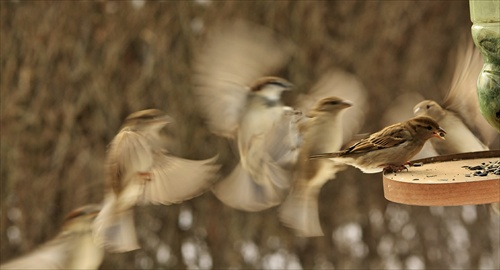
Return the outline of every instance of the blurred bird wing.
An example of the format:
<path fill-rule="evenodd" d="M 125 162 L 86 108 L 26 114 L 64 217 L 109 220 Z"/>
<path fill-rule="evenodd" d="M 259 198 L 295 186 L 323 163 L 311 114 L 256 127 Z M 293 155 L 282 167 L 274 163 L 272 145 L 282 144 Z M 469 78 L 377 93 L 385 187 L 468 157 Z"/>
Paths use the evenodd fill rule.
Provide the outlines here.
<path fill-rule="evenodd" d="M 347 143 L 356 134 L 360 131 L 364 123 L 368 109 L 367 97 L 368 97 L 366 89 L 360 80 L 354 75 L 338 69 L 333 69 L 328 72 L 320 78 L 320 79 L 311 89 L 308 93 L 299 95 L 297 102 L 296 108 L 306 113 L 312 110 L 315 105 L 322 99 L 327 97 L 334 96 L 347 100 L 353 103 L 354 106 L 344 111 L 342 116 L 343 144 Z"/>
<path fill-rule="evenodd" d="M 248 92 L 247 86 L 256 79 L 269 74 L 284 65 L 290 56 L 292 47 L 290 42 L 279 38 L 269 29 L 244 22 L 238 22 L 230 26 L 223 27 L 217 32 L 211 34 L 203 49 L 196 57 L 194 81 L 195 85 L 194 91 L 210 130 L 219 135 L 234 138 L 238 127 L 238 123 L 245 105 Z"/>
<path fill-rule="evenodd" d="M 215 185 L 213 189 L 214 194 L 223 202 L 231 207 L 247 211 L 260 211 L 279 204 L 283 199 L 291 181 L 291 167 L 295 161 L 296 155 L 294 146 L 297 142 L 298 135 L 294 125 L 295 118 L 293 114 L 288 114 L 284 107 L 274 107 L 260 111 L 254 111 L 252 115 L 246 114 L 245 125 L 238 131 L 238 143 L 240 154 L 240 162 L 229 175 Z"/>
<path fill-rule="evenodd" d="M 124 189 L 127 184 L 129 184 L 121 182 L 130 179 L 137 179 L 134 177 L 128 177 L 130 173 L 147 172 L 153 163 L 153 159 L 150 139 L 145 135 L 135 131 L 122 129 L 113 140 L 108 150 L 107 157 L 108 174 L 110 183 L 109 183 L 113 188 L 116 191 Z"/>
<path fill-rule="evenodd" d="M 200 85 L 196 86 L 197 90 L 196 97 L 201 107 L 200 107 L 209 129 L 214 133 L 220 136 L 231 138 L 234 138 L 238 128 L 238 123 L 245 105 L 247 94 L 247 89 L 228 80 L 218 81 L 219 82 L 213 81 L 202 86 Z"/>
<path fill-rule="evenodd" d="M 414 117 L 413 109 L 415 105 L 424 100 L 424 97 L 420 93 L 414 92 L 406 92 L 396 97 L 391 103 L 391 104 L 384 112 L 381 119 L 382 126 L 388 126 L 397 123 L 402 122 Z"/>
<path fill-rule="evenodd" d="M 240 162 L 227 177 L 215 184 L 212 190 L 216 197 L 225 204 L 234 208 L 246 211 L 255 212 L 267 209 L 281 203 L 284 197 L 284 190 L 277 189 L 275 186 L 270 183 L 263 183 L 257 182 L 249 172 L 249 171 L 243 168 Z"/>
<path fill-rule="evenodd" d="M 70 256 L 70 254 L 74 248 L 73 240 L 71 235 L 59 235 L 59 236 L 43 245 L 32 252 L 21 257 L 1 265 L 0 269 L 67 269 Z"/>
<path fill-rule="evenodd" d="M 263 163 L 268 163 L 269 180 L 272 182 L 275 178 L 270 176 L 273 174 L 281 175 L 282 170 L 272 169 L 278 167 L 287 168 L 291 167 L 295 163 L 298 153 L 298 149 L 301 138 L 296 124 L 297 118 L 293 113 L 290 113 L 288 107 L 271 108 L 269 112 L 258 117 L 253 117 L 246 122 L 255 122 L 246 126 L 240 133 L 239 142 L 240 140 L 240 150 L 242 163 L 245 168 L 255 172 L 259 171 L 260 175 L 264 175 Z M 255 181 L 260 181 L 262 177 L 255 177 Z M 277 179 L 283 179 L 280 175 Z"/>
<path fill-rule="evenodd" d="M 126 252 L 140 248 L 137 239 L 132 206 L 137 203 L 138 196 L 136 190 L 140 190 L 143 184 L 138 181 L 135 181 L 131 183 L 137 187 L 128 187 L 124 193 L 133 193 L 122 195 L 119 202 L 116 196 L 112 193 L 105 196 L 102 210 L 98 214 L 93 224 L 93 231 L 94 241 L 98 246 L 103 247 L 109 252 Z"/>
<path fill-rule="evenodd" d="M 481 140 L 485 144 L 490 144 L 498 135 L 495 129 L 490 126 L 480 113 L 478 99 L 476 90 L 478 77 L 482 69 L 484 63 L 478 49 L 474 45 L 472 41 L 468 38 L 460 44 L 456 59 L 455 68 L 450 87 L 443 103 L 443 107 L 459 115 L 467 125 Z"/>
<path fill-rule="evenodd" d="M 407 141 L 407 137 L 404 128 L 393 125 L 373 134 L 366 139 L 364 139 L 355 144 L 346 151 L 347 154 L 356 153 L 364 153 L 376 150 L 394 147 L 403 143 Z"/>
<path fill-rule="evenodd" d="M 318 203 L 318 195 L 322 185 L 295 185 L 285 200 L 280 207 L 278 212 L 281 222 L 286 226 L 292 228 L 296 235 L 306 237 L 323 236 L 323 232 L 320 223 Z"/>
<path fill-rule="evenodd" d="M 285 111 L 280 120 L 275 123 L 274 127 L 268 133 L 264 142 L 264 147 L 274 162 L 283 167 L 290 168 L 295 164 L 298 154 L 298 150 L 300 146 L 302 138 L 298 128 L 298 122 L 301 121 L 301 115 L 297 115 L 295 111 L 289 112 L 290 111 Z"/>
<path fill-rule="evenodd" d="M 215 164 L 218 156 L 204 160 L 190 160 L 160 153 L 156 153 L 155 163 L 151 171 L 151 179 L 145 183 L 144 190 L 143 203 L 161 204 L 167 205 L 181 202 L 199 195 L 205 191 L 215 180 L 220 166 Z"/>

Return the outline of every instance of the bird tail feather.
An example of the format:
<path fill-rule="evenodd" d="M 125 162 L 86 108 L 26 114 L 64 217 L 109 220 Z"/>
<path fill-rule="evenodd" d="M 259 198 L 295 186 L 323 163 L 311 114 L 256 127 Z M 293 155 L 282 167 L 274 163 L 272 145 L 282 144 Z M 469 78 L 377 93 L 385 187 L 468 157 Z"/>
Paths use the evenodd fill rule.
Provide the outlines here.
<path fill-rule="evenodd" d="M 240 162 L 227 177 L 215 184 L 212 190 L 216 197 L 224 203 L 234 208 L 246 211 L 254 212 L 261 211 L 281 203 L 281 198 L 277 198 L 276 193 L 272 185 L 265 183 L 261 184 L 257 182 L 249 172 L 243 168 Z"/>
<path fill-rule="evenodd" d="M 114 252 L 126 252 L 140 248 L 137 239 L 133 216 L 133 210 L 129 208 L 124 210 L 118 209 L 115 196 L 110 196 L 105 199 L 103 208 L 96 218 L 93 225 L 94 237 L 97 244 L 104 247 L 107 251 Z"/>
<path fill-rule="evenodd" d="M 322 186 L 313 186 L 305 187 L 297 189 L 293 189 L 279 209 L 279 218 L 284 225 L 294 230 L 294 231 L 298 236 L 307 237 L 323 236 L 323 232 L 320 224 L 318 204 L 318 194 Z"/>
<path fill-rule="evenodd" d="M 340 156 L 342 152 L 334 152 L 330 153 L 323 153 L 311 155 L 308 157 L 311 159 L 316 159 L 331 158 L 335 158 Z"/>

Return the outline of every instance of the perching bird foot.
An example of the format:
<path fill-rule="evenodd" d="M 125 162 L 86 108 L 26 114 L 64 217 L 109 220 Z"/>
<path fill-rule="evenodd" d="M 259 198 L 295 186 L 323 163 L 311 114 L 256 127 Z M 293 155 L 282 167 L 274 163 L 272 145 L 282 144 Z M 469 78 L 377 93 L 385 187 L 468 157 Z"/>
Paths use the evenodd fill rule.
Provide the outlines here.
<path fill-rule="evenodd" d="M 139 172 L 138 174 L 143 180 L 147 182 L 147 181 L 151 181 L 151 173 L 147 172 Z"/>
<path fill-rule="evenodd" d="M 391 172 L 396 173 L 404 170 L 408 171 L 409 164 L 410 165 L 412 165 L 408 162 L 403 165 L 394 165 L 390 164 L 385 166 L 383 170 L 385 174 L 386 173 L 390 173 Z"/>

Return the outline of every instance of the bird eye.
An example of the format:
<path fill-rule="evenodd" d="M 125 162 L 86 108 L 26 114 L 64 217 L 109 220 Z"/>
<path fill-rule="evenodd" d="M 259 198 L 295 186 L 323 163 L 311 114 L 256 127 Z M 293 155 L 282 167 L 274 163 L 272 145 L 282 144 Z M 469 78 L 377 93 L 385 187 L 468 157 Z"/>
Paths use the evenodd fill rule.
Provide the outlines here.
<path fill-rule="evenodd" d="M 426 109 L 429 109 L 431 106 L 432 105 L 426 105 Z"/>
<path fill-rule="evenodd" d="M 426 127 L 428 130 L 432 130 L 432 126 L 428 126 Z"/>

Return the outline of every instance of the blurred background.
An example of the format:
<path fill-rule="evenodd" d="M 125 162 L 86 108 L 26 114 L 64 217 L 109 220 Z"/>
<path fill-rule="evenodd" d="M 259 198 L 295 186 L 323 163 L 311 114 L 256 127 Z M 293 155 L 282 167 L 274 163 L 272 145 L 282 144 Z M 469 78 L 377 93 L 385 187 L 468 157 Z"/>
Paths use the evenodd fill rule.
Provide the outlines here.
<path fill-rule="evenodd" d="M 56 235 L 64 217 L 70 210 L 88 203 L 99 203 L 103 196 L 103 164 L 106 148 L 128 113 L 147 108 L 160 108 L 178 120 L 172 130 L 179 142 L 173 152 L 185 158 L 203 159 L 220 153 L 222 158 L 230 156 L 227 142 L 209 133 L 193 101 L 191 73 L 194 54 L 202 47 L 204 39 L 216 25 L 233 23 L 236 19 L 243 19 L 271 28 L 297 45 L 292 60 L 282 74 L 304 92 L 329 68 L 336 67 L 357 74 L 370 92 L 369 116 L 362 132 L 374 132 L 388 124 L 382 115 L 402 95 L 418 93 L 425 98 L 442 101 L 453 72 L 453 51 L 461 36 L 470 34 L 469 1 L 212 1 L 208 0 L 151 2 L 136 1 L 1 1 L 1 170 L 0 263 L 25 253 Z M 225 268 L 272 269 L 357 269 L 500 268 L 500 216 L 491 214 L 488 205 L 474 205 L 455 207 L 419 207 L 392 203 L 383 198 L 382 174 L 366 175 L 350 167 L 324 186 L 320 195 L 320 216 L 325 237 L 298 238 L 278 221 L 276 208 L 257 213 L 247 213 L 229 208 L 208 193 L 180 205 L 136 207 L 135 216 L 142 249 L 122 254 L 107 254 L 101 269 L 196 269 Z"/>

